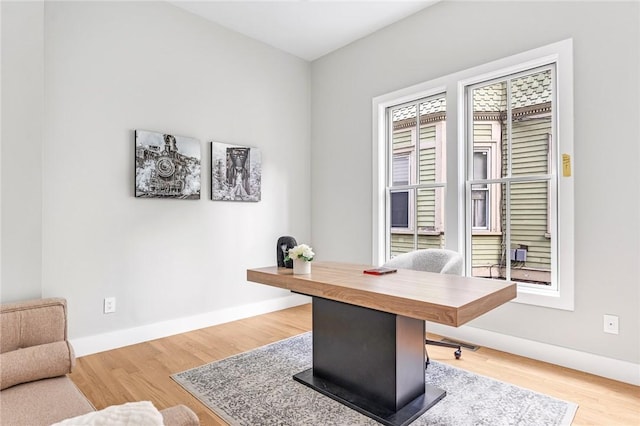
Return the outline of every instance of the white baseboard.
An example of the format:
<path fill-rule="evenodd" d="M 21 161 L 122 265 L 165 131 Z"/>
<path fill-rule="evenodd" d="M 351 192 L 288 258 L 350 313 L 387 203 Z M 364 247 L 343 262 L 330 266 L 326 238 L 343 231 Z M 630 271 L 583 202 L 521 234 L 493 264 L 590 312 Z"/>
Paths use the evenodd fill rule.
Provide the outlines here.
<path fill-rule="evenodd" d="M 78 357 L 169 336 L 262 314 L 300 305 L 310 303 L 310 297 L 297 294 L 292 294 L 288 296 L 255 303 L 233 307 L 188 317 L 165 321 L 157 323 L 85 337 L 70 339 L 75 352 Z"/>
<path fill-rule="evenodd" d="M 548 344 L 502 334 L 469 326 L 455 328 L 433 323 L 427 323 L 428 331 L 451 338 L 546 362 L 635 385 L 640 387 L 640 364 L 615 359 Z M 293 294 L 285 297 L 234 307 L 188 317 L 156 323 L 148 325 L 70 340 L 78 357 L 190 331 L 262 314 L 308 303 L 311 298 L 298 294 Z"/>
<path fill-rule="evenodd" d="M 453 339 L 478 345 L 525 357 L 550 363 L 604 377 L 614 380 L 640 386 L 640 364 L 610 358 L 594 354 L 502 334 L 469 326 L 464 326 L 456 328 L 434 323 L 427 323 L 427 331 Z"/>

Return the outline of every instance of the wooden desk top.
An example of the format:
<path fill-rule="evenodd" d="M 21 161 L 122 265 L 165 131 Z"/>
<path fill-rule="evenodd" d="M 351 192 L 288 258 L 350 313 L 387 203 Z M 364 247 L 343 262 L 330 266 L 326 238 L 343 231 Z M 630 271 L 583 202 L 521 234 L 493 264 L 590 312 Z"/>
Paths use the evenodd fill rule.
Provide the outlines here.
<path fill-rule="evenodd" d="M 409 317 L 458 327 L 516 297 L 516 284 L 511 282 L 401 269 L 394 273 L 379 276 L 364 274 L 363 270 L 372 266 L 331 262 L 321 262 L 313 261 L 310 275 L 293 275 L 292 269 L 269 267 L 247 270 L 247 281 L 274 286 L 310 296 L 315 296 Z"/>

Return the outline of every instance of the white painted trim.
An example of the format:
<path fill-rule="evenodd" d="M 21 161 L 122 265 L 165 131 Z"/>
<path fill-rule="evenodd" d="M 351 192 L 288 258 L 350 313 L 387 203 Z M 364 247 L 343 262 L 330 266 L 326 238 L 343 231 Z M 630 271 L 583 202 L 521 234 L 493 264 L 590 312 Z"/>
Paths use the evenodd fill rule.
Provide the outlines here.
<path fill-rule="evenodd" d="M 202 314 L 165 321 L 142 326 L 95 335 L 69 339 L 78 357 L 169 336 L 258 315 L 309 303 L 311 299 L 309 297 L 297 294 L 293 294 L 284 297 L 223 309 Z"/>
<path fill-rule="evenodd" d="M 454 339 L 558 365 L 638 386 L 640 386 L 640 364 L 615 359 L 516 337 L 468 326 L 457 328 L 427 322 L 427 331 Z M 300 305 L 310 303 L 310 297 L 293 294 L 288 296 L 211 312 L 108 333 L 72 339 L 70 340 L 78 357 L 207 327 Z"/>
<path fill-rule="evenodd" d="M 599 355 L 516 337 L 468 326 L 463 326 L 458 328 L 427 322 L 427 331 L 453 339 L 474 344 L 533 359 L 581 371 L 634 385 L 640 386 L 640 364 L 606 357 Z"/>

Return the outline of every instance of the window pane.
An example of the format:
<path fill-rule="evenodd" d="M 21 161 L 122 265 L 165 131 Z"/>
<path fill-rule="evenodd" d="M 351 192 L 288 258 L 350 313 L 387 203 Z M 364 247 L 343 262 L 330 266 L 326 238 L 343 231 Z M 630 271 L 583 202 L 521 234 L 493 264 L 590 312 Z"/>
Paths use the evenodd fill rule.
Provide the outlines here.
<path fill-rule="evenodd" d="M 410 162 L 409 155 L 394 155 L 393 158 L 392 183 L 392 186 L 407 185 L 409 184 L 409 178 Z"/>
<path fill-rule="evenodd" d="M 472 176 L 477 179 L 492 178 L 499 178 L 506 175 L 506 163 L 508 152 L 506 134 L 507 129 L 506 122 L 506 111 L 507 87 L 504 82 L 498 82 L 477 88 L 472 91 L 473 107 L 473 144 L 474 158 Z M 487 163 L 483 162 L 477 163 L 475 156 L 478 151 L 493 155 L 495 164 L 491 163 L 487 157 Z M 482 170 L 476 170 L 479 166 Z"/>
<path fill-rule="evenodd" d="M 414 250 L 414 232 L 410 227 L 410 214 L 409 207 L 413 208 L 413 204 L 411 200 L 410 191 L 391 192 L 391 231 L 389 236 L 390 252 L 391 257 Z"/>
<path fill-rule="evenodd" d="M 406 129 L 415 128 L 416 122 L 416 104 L 411 104 L 403 107 L 395 108 L 391 109 L 391 114 L 394 132 L 399 130 Z M 403 142 L 400 140 L 396 141 L 394 138 L 394 144 L 400 144 Z"/>
<path fill-rule="evenodd" d="M 551 240 L 548 224 L 548 182 L 544 181 L 528 182 L 511 183 L 510 188 L 511 197 L 510 206 L 510 238 L 508 246 L 511 259 L 511 279 L 515 281 L 546 285 L 551 284 Z"/>
<path fill-rule="evenodd" d="M 391 228 L 409 228 L 409 191 L 403 191 L 401 192 L 397 192 L 391 193 Z"/>
<path fill-rule="evenodd" d="M 419 172 L 419 183 L 423 184 L 428 183 L 437 183 L 444 182 L 444 165 L 440 159 L 443 158 L 445 147 L 441 142 L 443 138 L 444 123 L 446 118 L 446 100 L 444 95 L 436 98 L 432 98 L 420 103 Z"/>
<path fill-rule="evenodd" d="M 472 185 L 472 211 L 471 211 L 473 230 L 471 238 L 472 246 L 471 250 L 472 268 L 472 275 L 477 277 L 498 278 L 505 278 L 506 274 L 505 268 L 506 262 L 503 249 L 506 233 L 496 232 L 503 228 L 500 223 L 504 215 L 504 206 L 500 204 L 501 196 L 504 185 L 500 184 L 492 184 L 490 185 Z M 490 202 L 490 194 L 494 194 L 495 206 Z M 488 233 L 489 229 L 495 232 Z M 492 221 L 495 225 L 491 226 Z"/>
<path fill-rule="evenodd" d="M 403 233 L 393 232 L 391 233 L 390 250 L 390 258 L 400 254 L 409 252 L 414 250 L 414 238 L 413 233 Z"/>
<path fill-rule="evenodd" d="M 552 104 L 552 83 L 551 70 L 545 70 L 511 80 L 511 94 L 512 126 L 511 135 L 512 175 L 539 175 L 548 173 L 549 151 L 549 144 L 552 132 L 551 114 Z"/>
<path fill-rule="evenodd" d="M 445 243 L 444 236 L 444 213 L 443 209 L 444 193 L 444 188 L 433 188 L 429 189 L 419 189 L 417 192 L 417 216 L 418 238 L 418 249 L 431 248 L 443 248 Z"/>
<path fill-rule="evenodd" d="M 391 109 L 392 131 L 392 142 L 391 153 L 393 160 L 391 173 L 393 185 L 407 185 L 412 183 L 415 178 L 410 175 L 411 169 L 416 170 L 410 166 L 411 154 L 415 151 L 416 117 L 416 104 L 407 106 Z"/>

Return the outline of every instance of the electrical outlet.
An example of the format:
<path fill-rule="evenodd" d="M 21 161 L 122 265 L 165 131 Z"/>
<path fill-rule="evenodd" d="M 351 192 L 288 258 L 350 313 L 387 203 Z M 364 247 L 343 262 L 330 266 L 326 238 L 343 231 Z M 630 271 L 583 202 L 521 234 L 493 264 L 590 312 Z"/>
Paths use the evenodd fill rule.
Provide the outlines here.
<path fill-rule="evenodd" d="M 612 315 L 604 315 L 604 332 L 606 333 L 615 334 L 619 334 L 619 320 L 618 316 Z"/>
<path fill-rule="evenodd" d="M 114 313 L 116 310 L 116 298 L 114 297 L 109 297 L 104 299 L 104 312 L 105 314 L 110 313 Z"/>

